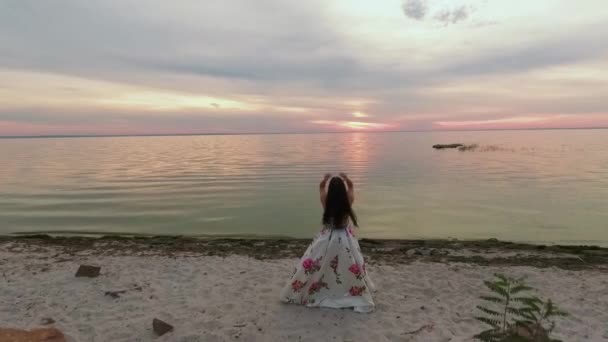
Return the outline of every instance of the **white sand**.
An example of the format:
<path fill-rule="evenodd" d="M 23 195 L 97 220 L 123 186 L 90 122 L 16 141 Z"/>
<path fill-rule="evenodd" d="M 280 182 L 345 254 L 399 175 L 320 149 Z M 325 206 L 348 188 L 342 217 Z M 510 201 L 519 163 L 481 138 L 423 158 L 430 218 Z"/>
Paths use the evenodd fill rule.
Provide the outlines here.
<path fill-rule="evenodd" d="M 277 295 L 292 271 L 295 259 L 260 261 L 240 256 L 220 257 L 99 256 L 81 255 L 66 261 L 49 250 L 31 251 L 16 253 L 0 247 L 0 328 L 38 328 L 43 318 L 52 317 L 56 322 L 54 326 L 62 330 L 70 341 L 372 341 L 467 341 L 484 327 L 474 320 L 476 297 L 483 288 L 482 281 L 498 271 L 515 276 L 527 276 L 530 283 L 572 315 L 559 323 L 554 335 L 566 341 L 608 341 L 608 273 L 604 271 L 571 271 L 525 267 L 484 267 L 465 264 L 445 264 L 418 262 L 408 265 L 375 265 L 368 268 L 379 290 L 374 296 L 377 306 L 376 312 L 366 315 L 344 310 L 314 309 L 278 303 Z M 73 277 L 80 263 L 102 266 L 101 276 L 93 279 Z M 151 322 L 155 316 L 175 325 L 175 331 L 157 338 L 152 331 Z M 117 299 L 104 295 L 105 291 L 125 290 L 139 286 L 141 290 L 130 290 Z"/>

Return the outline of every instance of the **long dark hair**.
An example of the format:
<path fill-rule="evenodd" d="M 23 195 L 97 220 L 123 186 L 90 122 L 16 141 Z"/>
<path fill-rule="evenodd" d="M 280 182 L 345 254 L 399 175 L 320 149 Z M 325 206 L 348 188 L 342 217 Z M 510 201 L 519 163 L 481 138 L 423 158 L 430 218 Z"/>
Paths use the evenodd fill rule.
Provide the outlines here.
<path fill-rule="evenodd" d="M 358 226 L 356 215 L 354 211 L 352 210 L 346 186 L 343 180 L 339 177 L 333 177 L 330 181 L 327 192 L 324 211 L 322 220 L 323 224 L 332 226 L 332 228 L 337 229 L 345 228 L 344 227 L 349 217 L 355 226 Z"/>

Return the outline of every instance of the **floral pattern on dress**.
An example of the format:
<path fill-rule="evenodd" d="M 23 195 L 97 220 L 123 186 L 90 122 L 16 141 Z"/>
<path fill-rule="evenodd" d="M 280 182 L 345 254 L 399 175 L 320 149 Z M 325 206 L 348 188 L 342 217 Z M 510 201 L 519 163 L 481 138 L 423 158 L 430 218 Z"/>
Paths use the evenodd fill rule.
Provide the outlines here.
<path fill-rule="evenodd" d="M 334 273 L 335 277 L 336 284 L 341 284 L 340 275 L 337 270 L 339 261 L 339 258 L 337 254 L 331 261 L 330 263 L 330 267 L 331 267 Z"/>
<path fill-rule="evenodd" d="M 349 289 L 349 294 L 352 296 L 361 296 L 365 290 L 366 289 L 365 286 L 354 286 Z"/>
<path fill-rule="evenodd" d="M 306 285 L 306 282 L 303 282 L 299 280 L 294 280 L 291 284 L 292 289 L 294 293 L 300 292 L 302 288 Z"/>
<path fill-rule="evenodd" d="M 329 289 L 328 284 L 321 278 L 320 280 L 311 284 L 308 290 L 308 294 L 311 295 L 316 293 L 320 291 L 322 288 Z"/>
<path fill-rule="evenodd" d="M 350 266 L 348 270 L 358 279 L 361 279 L 363 275 L 362 272 L 361 267 L 357 264 L 355 263 Z"/>
<path fill-rule="evenodd" d="M 296 266 L 296 271 L 283 289 L 280 297 L 283 302 L 300 304 L 312 307 L 353 308 L 359 312 L 369 312 L 373 310 L 374 304 L 371 294 L 374 286 L 366 270 L 366 265 L 357 240 L 354 236 L 353 229 L 351 224 L 343 229 L 333 229 L 324 227 L 311 243 Z"/>
<path fill-rule="evenodd" d="M 302 261 L 302 266 L 305 271 L 306 274 L 311 274 L 316 272 L 319 271 L 321 267 L 320 264 L 322 257 L 317 258 L 319 259 L 314 260 L 310 258 L 308 258 Z"/>

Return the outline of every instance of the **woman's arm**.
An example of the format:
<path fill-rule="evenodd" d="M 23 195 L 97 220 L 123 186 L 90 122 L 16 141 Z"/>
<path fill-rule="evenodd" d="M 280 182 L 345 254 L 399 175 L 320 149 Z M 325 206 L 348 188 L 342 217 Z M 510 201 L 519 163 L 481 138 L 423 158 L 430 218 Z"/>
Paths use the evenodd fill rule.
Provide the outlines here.
<path fill-rule="evenodd" d="M 354 185 L 352 181 L 350 179 L 345 173 L 342 173 L 339 175 L 343 178 L 347 185 L 348 189 L 348 195 L 349 201 L 352 206 L 353 203 L 355 198 L 354 191 Z"/>
<path fill-rule="evenodd" d="M 326 190 L 326 184 L 329 179 L 330 179 L 331 175 L 331 174 L 328 173 L 327 175 L 326 173 L 323 179 L 319 185 L 320 199 L 321 203 L 323 206 L 323 208 L 325 208 L 326 198 L 327 195 Z"/>

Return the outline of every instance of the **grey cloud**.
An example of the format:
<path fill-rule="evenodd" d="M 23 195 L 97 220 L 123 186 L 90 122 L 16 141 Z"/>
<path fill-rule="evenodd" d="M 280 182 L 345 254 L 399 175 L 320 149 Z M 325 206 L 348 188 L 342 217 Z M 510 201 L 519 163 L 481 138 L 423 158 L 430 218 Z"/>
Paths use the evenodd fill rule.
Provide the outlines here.
<path fill-rule="evenodd" d="M 228 78 L 263 81 L 279 81 L 286 82 L 291 80 L 300 81 L 312 81 L 332 83 L 339 83 L 341 79 L 349 78 L 364 71 L 364 67 L 348 56 L 329 56 L 300 58 L 296 56 L 275 56 L 263 54 L 257 56 L 252 55 L 248 58 L 229 56 L 218 58 L 201 55 L 182 58 L 178 61 L 169 59 L 160 59 L 155 60 L 146 58 L 134 59 L 124 62 L 131 63 L 133 67 L 147 68 L 153 70 L 158 70 L 176 73 L 203 75 L 224 78 Z"/>
<path fill-rule="evenodd" d="M 403 11 L 406 16 L 413 19 L 418 20 L 423 20 L 426 15 L 427 11 L 427 7 L 426 0 L 405 0 L 402 6 Z"/>
<path fill-rule="evenodd" d="M 602 42 L 608 41 L 608 29 L 603 25 L 586 27 L 584 31 L 574 31 L 569 34 L 548 40 L 537 41 L 521 46 L 506 46 L 500 49 L 494 49 L 479 53 L 474 57 L 461 62 L 457 62 L 447 67 L 441 68 L 440 72 L 454 76 L 468 76 L 485 74 L 522 72 L 573 63 L 605 57 L 608 53 L 608 46 Z"/>
<path fill-rule="evenodd" d="M 150 0 L 145 8 L 135 12 L 140 3 L 118 0 L 94 1 L 61 0 L 40 2 L 31 0 L 7 0 L 0 3 L 0 68 L 29 70 L 71 75 L 85 78 L 189 91 L 208 91 L 211 78 L 230 83 L 231 91 L 261 94 L 273 87 L 288 88 L 324 96 L 382 89 L 388 87 L 411 87 L 430 82 L 413 66 L 378 65 L 366 63 L 326 18 L 314 1 L 305 5 L 291 1 L 287 7 L 282 0 L 260 0 L 255 2 L 232 0 L 225 0 L 220 3 L 183 0 L 178 7 L 161 0 Z"/>
<path fill-rule="evenodd" d="M 446 25 L 450 24 L 454 24 L 468 19 L 473 9 L 464 5 L 463 5 L 451 10 L 449 9 L 445 9 L 440 11 L 434 16 L 434 20 L 438 21 Z"/>
<path fill-rule="evenodd" d="M 186 2 L 199 11 L 193 20 L 182 25 L 175 23 L 183 13 L 173 13 L 169 10 L 158 18 L 153 15 L 148 20 L 143 14 L 129 14 L 129 2 L 116 1 L 92 2 L 65 0 L 46 2 L 8 0 L 0 4 L 0 66 L 11 68 L 32 69 L 96 78 L 114 79 L 129 74 L 131 82 L 137 81 L 137 73 L 162 72 L 190 73 L 198 75 L 268 81 L 297 82 L 318 79 L 323 83 L 341 80 L 367 71 L 332 30 L 314 10 L 297 5 L 281 6 L 282 1 L 264 0 L 254 2 L 222 1 L 221 6 L 194 1 Z M 162 8 L 165 1 L 153 1 L 147 6 Z"/>
<path fill-rule="evenodd" d="M 335 31 L 318 8 L 294 2 L 285 7 L 283 0 L 260 0 L 255 2 L 227 0 L 217 3 L 184 0 L 180 6 L 173 6 L 162 0 L 151 0 L 137 12 L 139 3 L 120 0 L 108 0 L 101 2 L 70 0 L 45 1 L 21 0 L 6 0 L 0 3 L 0 67 L 55 72 L 88 78 L 164 87 L 181 87 L 184 78 L 209 77 L 231 82 L 249 82 L 256 93 L 264 92 L 269 88 L 290 86 L 314 95 L 331 88 L 332 94 L 365 92 L 379 93 L 385 90 L 415 88 L 463 75 L 502 72 L 515 72 L 586 58 L 604 50 L 606 38 L 597 36 L 604 28 L 570 37 L 561 37 L 557 43 L 541 41 L 529 46 L 519 47 L 505 46 L 503 52 L 481 52 L 455 63 L 450 59 L 425 69 L 405 61 L 390 65 L 368 63 Z M 425 17 L 427 5 L 424 0 L 408 0 L 404 5 L 404 12 L 419 18 Z M 458 23 L 469 16 L 470 8 L 460 7 L 441 14 L 440 19 Z M 198 90 L 205 90 L 206 82 Z"/>

